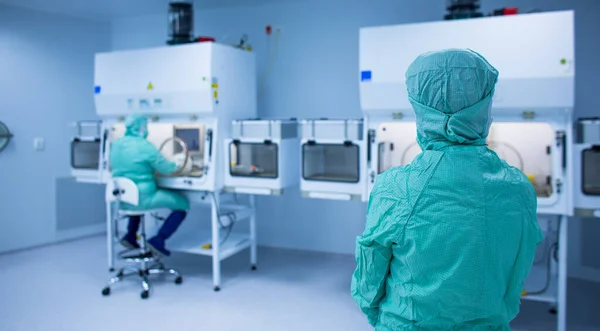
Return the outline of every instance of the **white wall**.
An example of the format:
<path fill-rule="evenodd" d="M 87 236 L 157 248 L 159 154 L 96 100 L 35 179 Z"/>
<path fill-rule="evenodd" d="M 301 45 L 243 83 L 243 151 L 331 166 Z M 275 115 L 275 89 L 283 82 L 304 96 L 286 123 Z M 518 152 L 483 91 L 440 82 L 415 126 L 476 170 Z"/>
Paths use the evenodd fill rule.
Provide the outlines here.
<path fill-rule="evenodd" d="M 98 232 L 104 223 L 104 208 L 100 202 L 102 197 L 100 188 L 87 186 L 75 187 L 69 179 L 70 141 L 74 131 L 68 124 L 79 119 L 95 119 L 93 99 L 93 68 L 94 52 L 109 50 L 110 40 L 110 27 L 108 23 L 94 23 L 58 15 L 43 13 L 0 5 L 0 120 L 7 124 L 15 136 L 13 141 L 0 155 L 0 252 L 40 245 L 82 234 Z M 33 151 L 33 141 L 35 137 L 45 138 L 45 147 L 43 151 Z"/>

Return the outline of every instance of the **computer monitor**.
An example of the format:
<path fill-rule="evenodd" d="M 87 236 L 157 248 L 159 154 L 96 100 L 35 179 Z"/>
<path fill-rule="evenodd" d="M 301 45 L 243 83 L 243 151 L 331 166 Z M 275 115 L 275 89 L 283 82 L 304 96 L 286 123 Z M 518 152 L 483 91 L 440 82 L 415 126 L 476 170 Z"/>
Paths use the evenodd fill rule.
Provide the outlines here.
<path fill-rule="evenodd" d="M 203 139 L 202 128 L 175 128 L 174 131 L 175 136 L 179 138 L 185 142 L 188 148 L 190 155 L 197 155 L 202 153 L 202 145 Z M 174 148 L 175 148 L 174 152 L 178 153 L 182 152 L 180 144 L 175 143 Z"/>

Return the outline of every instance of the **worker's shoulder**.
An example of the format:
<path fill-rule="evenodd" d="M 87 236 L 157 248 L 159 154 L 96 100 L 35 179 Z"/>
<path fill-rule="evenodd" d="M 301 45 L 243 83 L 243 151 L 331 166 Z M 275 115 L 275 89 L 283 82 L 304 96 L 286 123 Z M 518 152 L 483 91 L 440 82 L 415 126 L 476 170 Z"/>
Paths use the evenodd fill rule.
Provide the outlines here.
<path fill-rule="evenodd" d="M 141 137 L 129 136 L 125 136 L 116 140 L 113 144 L 127 146 L 134 146 L 140 148 L 147 148 L 154 147 L 154 145 L 149 141 L 148 140 Z"/>
<path fill-rule="evenodd" d="M 527 193 L 531 195 L 535 195 L 535 191 L 532 183 L 530 179 L 519 169 L 513 166 L 509 165 L 505 162 L 503 162 L 504 164 L 503 168 L 504 174 L 501 178 L 507 184 L 516 191 Z"/>
<path fill-rule="evenodd" d="M 110 147 L 111 153 L 116 150 L 118 150 L 122 148 L 126 145 L 126 137 L 122 137 L 115 140 L 111 143 L 110 142 Z"/>
<path fill-rule="evenodd" d="M 394 181 L 402 178 L 406 175 L 408 167 L 410 166 L 399 166 L 397 167 L 393 167 L 383 172 L 377 176 L 377 181 L 381 180 L 385 181 L 389 180 Z"/>
<path fill-rule="evenodd" d="M 518 168 L 508 164 L 504 161 L 502 161 L 504 170 L 508 179 L 518 185 L 527 184 L 531 184 L 531 183 L 527 176 L 519 169 Z"/>
<path fill-rule="evenodd" d="M 406 182 L 407 166 L 403 167 L 394 167 L 387 170 L 378 175 L 377 174 L 375 185 L 372 191 L 376 194 L 396 193 L 406 187 Z"/>

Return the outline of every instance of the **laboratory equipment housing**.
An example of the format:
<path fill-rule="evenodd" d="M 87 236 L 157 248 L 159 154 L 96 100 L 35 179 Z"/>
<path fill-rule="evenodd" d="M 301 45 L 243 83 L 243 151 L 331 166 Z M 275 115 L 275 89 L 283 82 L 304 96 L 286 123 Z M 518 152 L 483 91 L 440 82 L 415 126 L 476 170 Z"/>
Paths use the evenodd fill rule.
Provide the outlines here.
<path fill-rule="evenodd" d="M 190 233 L 169 243 L 170 250 L 210 256 L 213 260 L 213 279 L 215 290 L 219 290 L 221 284 L 220 261 L 250 247 L 251 265 L 256 268 L 256 242 L 254 201 L 251 195 L 246 204 L 239 203 L 228 194 L 223 194 L 227 154 L 224 147 L 231 134 L 233 121 L 239 118 L 256 118 L 256 66 L 254 53 L 215 43 L 194 43 L 176 46 L 95 54 L 95 98 L 96 112 L 102 121 L 94 123 L 83 122 L 78 124 L 79 132 L 72 142 L 72 176 L 78 181 L 92 183 L 106 183 L 112 179 L 109 160 L 111 143 L 125 134 L 124 120 L 128 114 L 140 113 L 149 116 L 148 139 L 169 159 L 182 157 L 188 161 L 178 176 L 160 176 L 157 181 L 160 188 L 179 190 L 190 198 L 191 203 L 208 202 L 211 206 L 211 230 L 210 234 Z M 114 269 L 114 233 L 118 230 L 112 217 L 111 206 L 107 204 L 107 217 L 109 268 Z M 249 233 L 245 235 L 230 232 L 232 224 L 246 219 L 250 222 Z"/>
<path fill-rule="evenodd" d="M 582 118 L 577 121 L 576 128 L 577 131 L 576 142 L 573 149 L 573 158 L 574 178 L 573 182 L 574 202 L 574 215 L 586 218 L 600 218 L 600 170 L 598 169 L 600 164 L 600 118 Z"/>
<path fill-rule="evenodd" d="M 359 53 L 360 100 L 365 119 L 365 135 L 368 141 L 367 178 L 367 192 L 371 191 L 378 175 L 391 167 L 407 165 L 420 151 L 416 138 L 415 116 L 408 99 L 405 81 L 405 74 L 409 66 L 418 55 L 429 51 L 453 48 L 470 48 L 482 54 L 500 73 L 494 96 L 492 110 L 493 122 L 487 142 L 489 147 L 508 163 L 522 170 L 532 182 L 538 197 L 538 218 L 546 240 L 538 249 L 534 266 L 524 286 L 524 298 L 550 303 L 558 312 L 558 330 L 566 330 L 566 281 L 567 217 L 573 214 L 572 176 L 572 148 L 566 148 L 572 144 L 572 117 L 574 102 L 574 12 L 545 13 L 403 25 L 364 28 L 360 30 Z"/>
<path fill-rule="evenodd" d="M 76 128 L 76 133 L 71 141 L 70 147 L 71 149 L 70 153 L 71 157 L 70 163 L 71 167 L 71 176 L 79 182 L 90 183 L 100 183 L 99 172 L 99 165 L 102 157 L 101 153 L 102 139 L 102 121 L 81 121 L 76 123 L 72 123 L 72 126 Z"/>
<path fill-rule="evenodd" d="M 367 158 L 364 152 L 366 144 L 364 137 L 364 128 L 363 119 L 305 119 L 300 122 L 302 167 L 300 185 L 302 196 L 309 198 L 355 201 L 365 201 L 367 197 L 365 171 Z"/>
<path fill-rule="evenodd" d="M 232 124 L 231 137 L 225 140 L 226 164 L 228 169 L 225 173 L 225 191 L 229 192 L 256 195 L 282 195 L 286 188 L 297 186 L 300 161 L 298 131 L 298 124 L 296 119 L 249 119 L 245 120 L 234 120 Z"/>

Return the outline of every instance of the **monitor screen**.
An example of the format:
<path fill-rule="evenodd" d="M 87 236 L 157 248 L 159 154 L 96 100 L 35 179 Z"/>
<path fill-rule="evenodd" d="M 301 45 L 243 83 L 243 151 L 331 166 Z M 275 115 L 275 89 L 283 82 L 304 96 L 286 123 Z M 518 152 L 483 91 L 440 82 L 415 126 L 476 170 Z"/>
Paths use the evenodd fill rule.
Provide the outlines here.
<path fill-rule="evenodd" d="M 196 152 L 200 152 L 200 129 L 191 129 L 185 128 L 187 129 L 175 129 L 175 136 L 183 140 L 187 145 L 190 153 Z M 175 153 L 181 152 L 180 147 L 176 143 L 176 149 Z"/>

